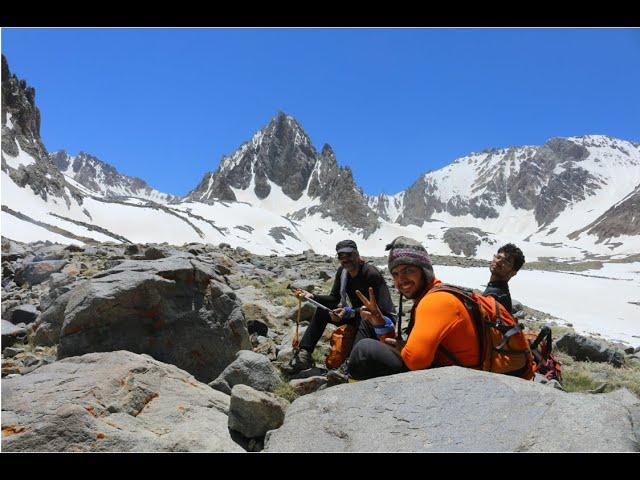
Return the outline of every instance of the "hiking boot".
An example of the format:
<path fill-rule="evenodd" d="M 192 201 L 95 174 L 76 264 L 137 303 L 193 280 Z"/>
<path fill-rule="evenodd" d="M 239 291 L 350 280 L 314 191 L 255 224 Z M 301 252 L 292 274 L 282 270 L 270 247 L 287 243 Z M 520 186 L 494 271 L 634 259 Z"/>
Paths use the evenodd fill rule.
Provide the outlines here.
<path fill-rule="evenodd" d="M 337 369 L 329 371 L 326 376 L 329 386 L 341 384 L 349 382 L 349 375 L 347 367 L 347 362 L 345 362 Z"/>
<path fill-rule="evenodd" d="M 312 368 L 315 364 L 312 357 L 312 353 L 305 349 L 299 349 L 288 364 L 282 367 L 282 368 L 287 374 L 292 375 L 304 370 Z"/>

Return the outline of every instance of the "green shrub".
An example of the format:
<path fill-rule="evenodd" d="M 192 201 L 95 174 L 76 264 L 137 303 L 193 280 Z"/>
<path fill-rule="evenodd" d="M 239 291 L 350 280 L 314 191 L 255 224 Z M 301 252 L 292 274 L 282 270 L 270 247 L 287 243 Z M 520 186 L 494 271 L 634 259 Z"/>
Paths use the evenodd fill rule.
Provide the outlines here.
<path fill-rule="evenodd" d="M 595 389 L 604 383 L 606 383 L 603 393 L 610 392 L 624 387 L 640 397 L 640 367 L 629 365 L 619 368 L 617 368 L 608 363 L 581 361 L 576 361 L 568 355 L 560 351 L 554 353 L 562 364 L 563 386 L 567 392 L 585 392 Z"/>
<path fill-rule="evenodd" d="M 316 365 L 320 365 L 324 366 L 325 362 L 325 357 L 328 352 L 325 352 L 324 349 L 317 347 L 313 352 L 312 357 Z"/>
<path fill-rule="evenodd" d="M 299 395 L 292 386 L 285 382 L 283 382 L 276 386 L 273 392 L 274 394 L 283 398 L 289 401 L 289 402 L 293 402 Z"/>

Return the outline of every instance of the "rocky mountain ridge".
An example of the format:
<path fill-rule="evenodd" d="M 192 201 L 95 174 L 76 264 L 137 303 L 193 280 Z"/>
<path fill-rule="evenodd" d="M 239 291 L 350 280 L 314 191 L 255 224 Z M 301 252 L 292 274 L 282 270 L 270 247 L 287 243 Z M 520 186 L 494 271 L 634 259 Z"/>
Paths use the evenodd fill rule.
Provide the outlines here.
<path fill-rule="evenodd" d="M 310 248 L 329 254 L 332 245 L 346 237 L 356 238 L 364 253 L 378 255 L 384 245 L 400 234 L 424 240 L 431 252 L 489 258 L 497 246 L 509 241 L 521 244 L 529 258 L 587 258 L 594 255 L 622 258 L 640 250 L 640 216 L 635 214 L 640 184 L 640 144 L 600 135 L 551 139 L 543 145 L 494 149 L 471 153 L 443 168 L 420 176 L 408 189 L 395 195 L 367 196 L 355 182 L 350 167 L 338 165 L 336 154 L 328 144 L 318 152 L 300 123 L 282 111 L 232 154 L 223 157 L 216 171 L 206 173 L 198 186 L 182 199 L 156 191 L 140 180 L 119 174 L 112 166 L 85 152 L 73 157 L 62 151 L 49 154 L 39 137 L 40 115 L 35 103 L 35 90 L 11 73 L 3 56 L 2 164 L 3 184 L 2 213 L 6 236 L 18 240 L 84 241 L 167 242 L 176 245 L 196 241 L 225 242 L 261 253 L 292 253 Z"/>

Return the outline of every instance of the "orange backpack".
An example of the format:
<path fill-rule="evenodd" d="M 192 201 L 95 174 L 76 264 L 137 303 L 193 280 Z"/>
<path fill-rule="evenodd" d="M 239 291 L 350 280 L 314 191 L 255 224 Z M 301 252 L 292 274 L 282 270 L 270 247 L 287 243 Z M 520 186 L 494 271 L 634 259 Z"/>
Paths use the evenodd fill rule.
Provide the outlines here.
<path fill-rule="evenodd" d="M 465 305 L 473 320 L 478 334 L 480 357 L 480 362 L 474 368 L 486 371 L 521 377 L 528 380 L 534 377 L 535 365 L 529 342 L 523 332 L 524 326 L 517 321 L 494 297 L 482 295 L 470 289 L 446 284 L 440 284 L 428 291 L 427 295 L 434 292 L 445 291 L 454 295 Z M 440 345 L 439 350 L 456 365 L 463 366 L 453 355 Z"/>
<path fill-rule="evenodd" d="M 357 331 L 356 327 L 348 324 L 344 324 L 335 329 L 330 338 L 330 351 L 324 360 L 328 369 L 336 369 L 340 367 L 348 357 L 350 354 Z"/>

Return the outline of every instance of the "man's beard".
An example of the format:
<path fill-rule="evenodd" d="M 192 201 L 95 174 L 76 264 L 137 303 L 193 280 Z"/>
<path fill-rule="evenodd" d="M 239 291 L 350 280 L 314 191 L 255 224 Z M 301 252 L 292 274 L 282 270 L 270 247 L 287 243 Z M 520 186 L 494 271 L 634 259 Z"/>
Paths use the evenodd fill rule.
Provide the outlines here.
<path fill-rule="evenodd" d="M 349 262 L 347 262 L 343 263 L 343 267 L 349 271 L 353 271 L 357 269 L 357 262 L 353 261 Z"/>

